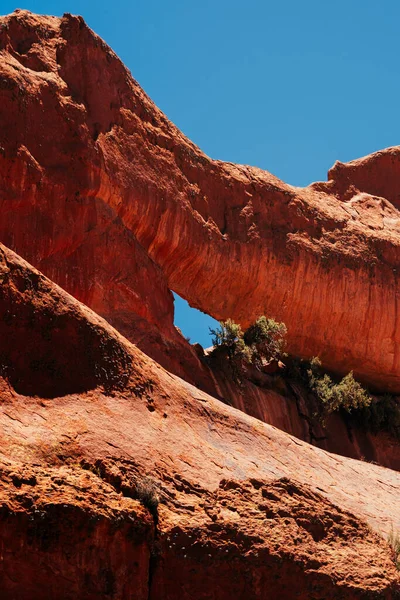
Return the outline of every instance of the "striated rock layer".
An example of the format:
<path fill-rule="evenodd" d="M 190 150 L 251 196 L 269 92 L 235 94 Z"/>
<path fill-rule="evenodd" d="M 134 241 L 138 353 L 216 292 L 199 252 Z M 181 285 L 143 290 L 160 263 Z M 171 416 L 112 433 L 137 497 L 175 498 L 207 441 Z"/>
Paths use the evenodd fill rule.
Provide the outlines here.
<path fill-rule="evenodd" d="M 173 297 L 159 267 L 153 262 L 129 229 L 125 227 L 117 213 L 96 190 L 102 157 L 101 149 L 94 140 L 93 127 L 85 124 L 87 108 L 77 89 L 71 96 L 72 91 L 58 73 L 63 53 L 68 54 L 65 78 L 70 79 L 67 71 L 76 69 L 69 61 L 82 63 L 81 49 L 66 41 L 68 37 L 83 34 L 87 39 L 86 67 L 95 78 L 97 52 L 112 71 L 119 62 L 79 19 L 70 17 L 63 21 L 49 17 L 38 17 L 24 11 L 19 11 L 0 21 L 0 102 L 2 107 L 0 129 L 0 240 L 20 252 L 64 288 L 105 317 L 156 359 L 193 383 L 209 389 L 198 358 L 173 325 Z M 96 97 L 105 105 L 98 110 L 107 112 L 112 101 L 104 91 Z M 98 64 L 99 78 L 105 69 L 105 64 Z M 119 81 L 117 76 L 114 93 L 118 96 Z M 186 368 L 181 366 L 179 357 L 184 355 Z M 95 111 L 94 120 L 102 118 Z M 88 74 L 84 84 L 90 86 Z"/>
<path fill-rule="evenodd" d="M 344 166 L 338 162 L 329 173 L 330 180 L 301 189 L 286 184 L 260 169 L 211 160 L 177 130 L 147 97 L 112 51 L 77 17 L 40 17 L 22 10 L 0 20 L 0 100 L 3 116 L 0 131 L 0 239 L 25 257 L 79 299 L 85 302 L 169 369 L 212 392 L 196 356 L 173 328 L 173 305 L 170 287 L 194 305 L 219 319 L 230 317 L 246 326 L 262 313 L 286 322 L 290 352 L 305 358 L 318 354 L 327 367 L 341 374 L 353 370 L 358 377 L 373 387 L 400 393 L 400 370 L 398 300 L 399 239 L 398 181 L 400 148 L 392 148 Z"/>
<path fill-rule="evenodd" d="M 3 368 L 0 379 L 0 549 L 0 582 L 3 599 L 41 600 L 44 589 L 49 600 L 108 597 L 116 599 L 150 598 L 155 600 L 200 598 L 262 600 L 301 598 L 314 600 L 373 598 L 389 600 L 400 597 L 400 578 L 390 549 L 381 536 L 400 528 L 400 474 L 392 470 L 326 453 L 218 401 L 165 371 L 102 320 L 10 251 L 0 245 L 1 312 L 10 316 L 1 324 L 0 346 Z M 146 501 L 141 490 L 151 476 L 161 503 Z M 27 359 L 26 344 L 34 339 L 37 361 Z M 8 368 L 13 356 L 22 356 L 17 369 Z M 77 362 L 71 362 L 70 341 L 74 340 Z"/>
<path fill-rule="evenodd" d="M 356 415 L 342 412 L 336 412 L 326 415 L 322 420 L 319 416 L 321 405 L 305 386 L 293 380 L 279 376 L 272 377 L 259 373 L 258 381 L 243 379 L 239 385 L 232 376 L 232 371 L 229 364 L 224 364 L 212 364 L 211 372 L 216 384 L 217 397 L 232 406 L 252 416 L 325 450 L 349 457 L 368 461 L 400 471 L 400 429 L 393 426 L 391 433 L 383 430 L 377 431 L 356 419 Z"/>

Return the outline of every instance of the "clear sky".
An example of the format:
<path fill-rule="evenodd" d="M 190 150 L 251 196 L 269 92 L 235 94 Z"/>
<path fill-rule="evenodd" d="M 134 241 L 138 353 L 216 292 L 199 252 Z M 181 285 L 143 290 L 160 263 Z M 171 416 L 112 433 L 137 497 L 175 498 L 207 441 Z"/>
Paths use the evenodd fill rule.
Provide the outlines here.
<path fill-rule="evenodd" d="M 321 0 L 200 0 L 106 0 L 21 0 L 19 6 L 7 0 L 1 0 L 0 10 L 3 15 L 17 8 L 26 8 L 35 12 L 60 15 L 66 12 L 83 15 L 87 22 L 119 55 L 145 90 L 173 122 L 211 157 L 236 162 L 255 165 L 268 170 L 292 185 L 306 185 L 313 181 L 326 179 L 326 173 L 336 160 L 346 161 L 400 142 L 399 99 L 400 95 L 399 48 L 400 3 L 396 0 L 339 0 L 328 2 Z M 208 346 L 208 325 L 179 302 L 176 321 L 186 335 Z"/>

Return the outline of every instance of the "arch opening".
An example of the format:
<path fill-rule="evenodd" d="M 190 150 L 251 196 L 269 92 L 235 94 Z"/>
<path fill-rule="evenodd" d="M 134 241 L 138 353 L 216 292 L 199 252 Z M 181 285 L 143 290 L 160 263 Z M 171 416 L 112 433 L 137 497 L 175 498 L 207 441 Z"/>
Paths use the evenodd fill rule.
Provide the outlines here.
<path fill-rule="evenodd" d="M 210 347 L 212 344 L 209 328 L 214 328 L 218 326 L 218 322 L 207 314 L 190 306 L 187 301 L 180 297 L 177 293 L 173 292 L 174 300 L 174 325 L 179 328 L 184 336 L 192 343 L 199 343 L 205 348 Z"/>

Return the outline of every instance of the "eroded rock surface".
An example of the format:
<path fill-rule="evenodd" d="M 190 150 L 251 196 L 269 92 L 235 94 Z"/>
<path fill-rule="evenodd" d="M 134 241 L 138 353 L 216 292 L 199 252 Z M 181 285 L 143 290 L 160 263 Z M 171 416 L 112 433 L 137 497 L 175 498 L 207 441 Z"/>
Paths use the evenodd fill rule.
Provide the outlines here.
<path fill-rule="evenodd" d="M 77 17 L 39 17 L 23 10 L 0 19 L 0 203 L 0 239 L 59 284 L 60 288 L 6 247 L 0 244 L 0 583 L 4 600 L 60 599 L 105 597 L 162 600 L 201 598 L 276 599 L 399 598 L 400 582 L 390 548 L 384 539 L 391 530 L 400 531 L 400 473 L 377 466 L 329 454 L 225 404 L 197 388 L 225 397 L 231 382 L 215 379 L 173 325 L 172 289 L 217 318 L 231 317 L 245 325 L 263 313 L 287 322 L 290 351 L 303 357 L 317 354 L 336 372 L 353 371 L 373 386 L 399 391 L 397 292 L 398 224 L 396 181 L 398 147 L 332 169 L 328 183 L 316 183 L 305 189 L 291 187 L 262 170 L 210 160 L 172 125 L 147 97 L 112 51 Z M 306 438 L 298 410 L 278 394 L 256 388 L 246 395 L 232 391 L 237 407 Z M 395 465 L 398 445 L 391 456 L 385 443 L 375 453 Z M 138 492 L 150 480 L 160 504 Z M 169 373 L 116 331 L 109 323 L 173 373 Z M 357 443 L 347 452 L 358 457 Z M 101 319 L 78 299 L 108 320 Z"/>
<path fill-rule="evenodd" d="M 2 558 L 0 570 L 1 597 L 8 600 L 70 599 L 75 598 L 90 600 L 109 598 L 147 600 L 150 556 L 154 531 L 153 519 L 146 509 L 136 500 L 122 496 L 91 472 L 74 466 L 64 467 L 45 463 L 50 457 L 43 440 L 34 467 L 8 461 L 0 465 L 0 550 Z"/>
<path fill-rule="evenodd" d="M 53 346 L 51 332 L 68 324 L 68 332 L 75 332 L 76 356 L 90 347 L 111 347 L 109 366 L 121 375 L 118 385 L 110 387 L 106 378 L 99 378 L 96 363 L 87 362 L 82 366 L 88 389 L 67 390 L 64 396 L 40 397 L 46 378 L 52 386 L 52 375 L 44 360 L 38 364 L 29 390 L 16 389 L 15 380 L 4 371 L 0 379 L 0 505 L 1 580 L 4 600 L 42 598 L 44 585 L 49 599 L 110 597 L 167 599 L 212 598 L 270 599 L 275 598 L 397 598 L 400 591 L 400 581 L 389 546 L 382 538 L 392 529 L 400 529 L 400 474 L 388 469 L 326 453 L 218 401 L 164 370 L 94 314 L 2 245 L 1 250 L 2 304 L 12 298 L 15 313 L 7 335 L 0 335 L 1 353 L 24 353 L 24 340 L 17 331 L 34 306 L 42 334 L 33 331 L 40 356 Z M 138 483 L 152 477 L 161 503 L 146 508 L 139 504 Z M 31 365 L 22 361 L 19 381 L 24 381 L 25 368 L 30 377 Z M 34 287 L 19 282 L 35 280 Z"/>
<path fill-rule="evenodd" d="M 222 361 L 213 361 L 211 372 L 216 384 L 217 397 L 228 404 L 250 415 L 312 444 L 331 452 L 345 456 L 379 464 L 400 471 L 400 428 L 395 426 L 396 414 L 390 415 L 392 426 L 390 432 L 372 422 L 366 423 L 355 410 L 350 414 L 342 411 L 321 415 L 321 403 L 304 384 L 297 381 L 286 375 L 269 376 L 263 373 L 257 373 L 257 379 L 251 380 L 244 377 L 238 383 L 229 364 L 222 364 Z"/>
<path fill-rule="evenodd" d="M 102 160 L 102 150 L 95 140 L 94 130 L 105 117 L 99 113 L 119 112 L 118 98 L 124 88 L 119 60 L 86 26 L 80 18 L 66 17 L 63 21 L 49 17 L 39 17 L 25 11 L 19 11 L 0 21 L 0 99 L 2 110 L 0 133 L 0 239 L 30 260 L 53 280 L 115 325 L 156 359 L 190 381 L 207 389 L 208 384 L 196 355 L 173 325 L 173 298 L 163 274 L 98 190 Z M 112 89 L 98 93 L 99 80 L 108 69 Z M 73 40 L 77 36 L 87 48 L 77 47 Z M 91 105 L 95 95 L 101 101 L 97 109 Z M 73 75 L 79 78 L 79 85 L 70 80 Z M 83 97 L 78 85 L 87 87 Z M 86 122 L 87 110 L 91 115 L 91 124 Z M 79 63 L 86 72 L 80 72 Z"/>
<path fill-rule="evenodd" d="M 298 189 L 259 169 L 211 160 L 179 132 L 152 103 L 112 51 L 77 17 L 65 15 L 62 19 L 39 17 L 23 10 L 1 19 L 0 44 L 0 100 L 4 116 L 0 133 L 0 240 L 26 258 L 79 299 L 84 301 L 169 369 L 206 388 L 207 378 L 193 353 L 173 328 L 172 299 L 168 287 L 218 319 L 230 317 L 245 326 L 263 313 L 286 322 L 290 352 L 301 357 L 319 356 L 327 367 L 342 374 L 351 370 L 364 381 L 378 388 L 400 392 L 400 330 L 398 318 L 399 221 L 397 182 L 399 148 L 393 148 L 348 165 L 335 164 L 329 182 Z"/>

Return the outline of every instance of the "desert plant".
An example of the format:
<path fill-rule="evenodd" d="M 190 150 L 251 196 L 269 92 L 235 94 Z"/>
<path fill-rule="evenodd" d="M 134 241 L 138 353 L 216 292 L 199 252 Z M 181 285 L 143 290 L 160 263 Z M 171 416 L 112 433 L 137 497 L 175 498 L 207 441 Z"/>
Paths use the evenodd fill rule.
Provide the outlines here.
<path fill-rule="evenodd" d="M 149 510 L 151 514 L 156 515 L 158 506 L 160 502 L 159 486 L 156 481 L 149 477 L 144 477 L 137 480 L 135 488 L 135 494 L 138 500 Z"/>
<path fill-rule="evenodd" d="M 221 321 L 216 329 L 209 328 L 210 332 L 212 336 L 212 343 L 215 348 L 220 347 L 224 347 L 230 350 L 236 348 L 243 340 L 243 333 L 240 325 L 235 323 L 232 319 L 227 319 L 227 321 Z"/>
<path fill-rule="evenodd" d="M 323 404 L 325 409 L 328 413 L 342 409 L 348 412 L 367 407 L 371 404 L 372 399 L 368 392 L 354 379 L 353 372 L 348 373 L 340 382 L 334 383 L 330 376 L 321 372 L 321 363 L 318 357 L 311 359 L 308 371 L 309 384 L 312 390 Z"/>
<path fill-rule="evenodd" d="M 283 356 L 285 344 L 285 338 L 287 331 L 286 325 L 273 319 L 268 319 L 264 316 L 260 316 L 244 333 L 244 342 L 252 350 L 252 361 L 257 365 L 262 364 L 263 360 L 269 361 L 273 359 L 277 360 Z"/>
<path fill-rule="evenodd" d="M 232 358 L 239 356 L 242 358 L 248 358 L 248 350 L 243 338 L 243 332 L 240 325 L 235 323 L 233 320 L 229 319 L 226 321 L 221 321 L 219 325 L 216 329 L 209 329 L 212 336 L 212 341 L 214 348 L 220 348 L 226 351 L 229 357 Z"/>
<path fill-rule="evenodd" d="M 348 412 L 361 408 L 369 406 L 372 399 L 368 392 L 363 388 L 361 384 L 354 379 L 353 372 L 349 372 L 338 384 L 334 385 L 334 401 L 333 410 L 337 410 L 338 408 L 342 408 Z"/>
<path fill-rule="evenodd" d="M 214 349 L 222 349 L 228 356 L 236 379 L 241 380 L 247 365 L 251 363 L 259 369 L 267 362 L 273 359 L 277 360 L 284 355 L 285 336 L 287 330 L 285 324 L 276 322 L 274 319 L 268 319 L 264 316 L 260 316 L 254 324 L 253 324 L 243 333 L 241 327 L 230 319 L 224 322 L 220 322 L 220 326 L 216 330 L 210 329 Z"/>
<path fill-rule="evenodd" d="M 227 355 L 230 367 L 234 378 L 240 386 L 242 383 L 244 371 L 243 364 L 251 361 L 251 354 L 249 349 L 246 345 L 243 338 L 243 332 L 240 326 L 230 319 L 226 321 L 222 321 L 216 329 L 209 329 L 212 336 L 212 341 L 214 348 L 213 354 L 216 356 L 221 352 Z"/>
<path fill-rule="evenodd" d="M 386 431 L 393 437 L 400 439 L 400 403 L 396 398 L 388 394 L 374 397 L 370 405 L 353 412 L 353 418 L 358 425 L 375 434 L 381 431 Z"/>
<path fill-rule="evenodd" d="M 387 540 L 393 551 L 395 564 L 397 569 L 400 570 L 400 533 L 398 532 L 395 533 L 393 527 L 392 528 L 392 529 L 388 536 Z"/>

